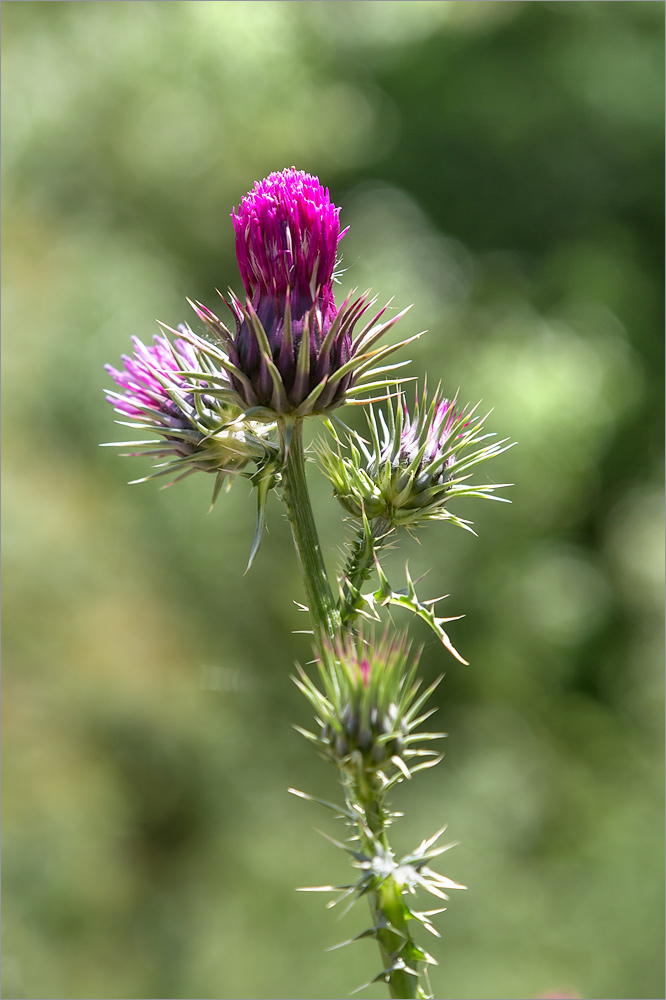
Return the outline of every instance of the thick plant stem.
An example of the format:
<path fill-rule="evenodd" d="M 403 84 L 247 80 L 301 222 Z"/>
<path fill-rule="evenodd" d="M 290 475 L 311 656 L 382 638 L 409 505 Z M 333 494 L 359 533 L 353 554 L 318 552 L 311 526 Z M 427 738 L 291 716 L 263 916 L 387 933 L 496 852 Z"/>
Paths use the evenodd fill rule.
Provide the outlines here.
<path fill-rule="evenodd" d="M 418 956 L 407 922 L 407 911 L 402 898 L 402 890 L 391 873 L 384 877 L 378 874 L 377 887 L 371 890 L 368 895 L 375 936 L 379 946 L 390 997 L 396 1000 L 412 1000 L 427 995 L 419 990 Z M 365 822 L 359 825 L 359 842 L 366 856 L 374 857 L 378 847 L 390 855 L 390 849 L 386 832 L 387 818 L 383 803 L 383 795 L 377 777 L 361 769 L 352 778 L 347 771 L 343 778 L 347 804 L 355 813 L 360 806 Z"/>
<path fill-rule="evenodd" d="M 379 890 L 373 893 L 370 902 L 371 911 L 376 927 L 388 919 L 408 940 L 388 928 L 377 931 L 377 938 L 385 967 L 390 969 L 398 954 L 410 950 L 412 946 L 406 922 L 403 915 L 403 906 L 400 890 L 393 878 L 386 880 Z M 393 968 L 387 975 L 387 983 L 390 997 L 394 1000 L 414 1000 L 423 995 L 419 990 L 419 977 L 406 968 Z"/>
<path fill-rule="evenodd" d="M 283 493 L 301 570 L 314 634 L 315 645 L 319 650 L 323 640 L 336 638 L 340 630 L 340 616 L 330 586 L 316 528 L 306 479 L 303 443 L 303 420 L 298 418 L 282 418 L 279 422 L 280 439 L 284 458 L 283 471 Z"/>

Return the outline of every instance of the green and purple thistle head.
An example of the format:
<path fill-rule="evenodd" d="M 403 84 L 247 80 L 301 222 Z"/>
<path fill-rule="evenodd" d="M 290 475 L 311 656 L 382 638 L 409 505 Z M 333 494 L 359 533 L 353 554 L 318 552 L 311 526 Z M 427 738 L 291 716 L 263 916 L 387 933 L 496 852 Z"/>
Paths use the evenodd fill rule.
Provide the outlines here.
<path fill-rule="evenodd" d="M 350 635 L 325 644 L 317 663 L 320 682 L 318 687 L 301 668 L 295 682 L 314 707 L 320 727 L 317 734 L 299 730 L 318 747 L 323 756 L 343 768 L 362 769 L 369 772 L 383 771 L 387 783 L 392 783 L 439 759 L 437 752 L 415 748 L 414 743 L 440 738 L 443 734 L 414 732 L 432 712 L 421 713 L 422 708 L 438 682 L 422 693 L 416 673 L 420 652 L 413 653 L 405 635 L 390 636 L 386 633 L 377 640 L 361 631 L 357 636 Z"/>
<path fill-rule="evenodd" d="M 144 479 L 170 475 L 177 481 L 197 471 L 215 473 L 217 477 L 215 497 L 226 476 L 240 472 L 252 461 L 261 466 L 273 457 L 277 449 L 266 438 L 267 425 L 245 420 L 243 410 L 234 401 L 235 396 L 225 372 L 212 372 L 207 358 L 196 346 L 198 340 L 187 327 L 181 326 L 173 343 L 165 335 L 156 335 L 152 344 L 146 345 L 137 337 L 133 337 L 133 355 L 122 355 L 123 368 L 104 366 L 123 392 L 107 391 L 106 397 L 123 419 L 118 423 L 159 435 L 156 440 L 113 443 L 120 446 L 132 446 L 131 455 L 145 454 L 157 461 L 156 470 Z"/>
<path fill-rule="evenodd" d="M 336 447 L 324 442 L 319 449 L 323 470 L 333 485 L 335 495 L 348 513 L 359 519 L 384 519 L 388 531 L 395 526 L 411 527 L 424 520 L 446 519 L 471 530 L 470 523 L 453 515 L 446 506 L 451 499 L 462 496 L 476 496 L 509 502 L 493 493 L 508 484 L 470 483 L 471 471 L 480 463 L 501 453 L 511 446 L 507 441 L 490 442 L 496 435 L 485 431 L 484 425 L 488 415 L 478 416 L 478 406 L 459 408 L 456 400 L 445 399 L 438 390 L 429 404 L 425 391 L 421 401 L 416 397 L 413 412 L 409 411 L 404 395 L 400 391 L 393 402 L 387 401 L 386 417 L 383 411 L 367 408 L 370 442 L 348 430 L 348 447 L 345 452 L 343 443 L 336 434 Z"/>
<path fill-rule="evenodd" d="M 341 237 L 339 211 L 317 178 L 293 168 L 273 173 L 255 185 L 232 213 L 238 263 L 246 295 L 244 303 L 231 291 L 228 303 L 236 323 L 233 331 L 201 303 L 192 303 L 197 315 L 223 348 L 231 384 L 248 408 L 261 418 L 274 419 L 276 415 L 305 416 L 332 410 L 364 390 L 364 381 L 376 375 L 375 366 L 401 345 L 376 347 L 378 340 L 405 312 L 383 321 L 384 308 L 355 334 L 355 326 L 374 304 L 367 293 L 353 300 L 351 294 L 337 309 L 333 287 Z M 396 381 L 382 378 L 380 383 L 373 381 L 372 388 Z"/>

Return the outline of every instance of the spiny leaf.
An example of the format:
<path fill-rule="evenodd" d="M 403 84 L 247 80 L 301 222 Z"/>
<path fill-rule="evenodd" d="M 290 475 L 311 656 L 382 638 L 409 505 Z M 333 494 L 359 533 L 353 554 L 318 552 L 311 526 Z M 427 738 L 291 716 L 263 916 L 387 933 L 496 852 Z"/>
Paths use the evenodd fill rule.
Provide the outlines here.
<path fill-rule="evenodd" d="M 405 608 L 426 622 L 436 634 L 442 643 L 457 660 L 466 666 L 470 664 L 458 653 L 442 625 L 452 621 L 458 620 L 464 616 L 439 617 L 435 615 L 432 605 L 442 598 L 432 599 L 422 603 L 418 598 L 407 566 L 406 571 L 407 586 L 404 590 L 394 591 L 391 586 L 375 553 L 375 565 L 380 585 L 376 591 L 359 595 L 369 610 L 370 615 L 377 617 L 377 608 L 389 605 Z"/>
<path fill-rule="evenodd" d="M 357 818 L 352 812 L 344 807 L 310 795 L 291 787 L 286 790 L 292 794 L 303 799 L 320 805 L 331 810 L 341 818 L 346 818 L 356 823 Z"/>

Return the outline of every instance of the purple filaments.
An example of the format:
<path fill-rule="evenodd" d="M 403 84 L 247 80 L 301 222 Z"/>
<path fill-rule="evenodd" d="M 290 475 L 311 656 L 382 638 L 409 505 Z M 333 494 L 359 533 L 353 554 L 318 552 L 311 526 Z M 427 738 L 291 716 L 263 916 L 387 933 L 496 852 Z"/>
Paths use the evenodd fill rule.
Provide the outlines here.
<path fill-rule="evenodd" d="M 132 337 L 134 356 L 123 355 L 121 359 L 125 369 L 119 370 L 109 364 L 104 367 L 123 391 L 123 395 L 107 393 L 107 398 L 117 411 L 135 419 L 140 418 L 149 419 L 157 417 L 162 424 L 165 418 L 175 421 L 177 426 L 183 426 L 183 416 L 180 409 L 170 396 L 163 383 L 167 383 L 174 389 L 187 392 L 185 378 L 177 373 L 183 371 L 200 372 L 194 348 L 185 341 L 179 339 L 172 345 L 164 335 L 155 335 L 153 345 L 146 345 L 136 336 Z"/>
<path fill-rule="evenodd" d="M 393 461 L 394 466 L 405 468 L 410 465 L 421 455 L 416 472 L 415 484 L 417 487 L 442 482 L 446 479 L 446 470 L 455 460 L 449 446 L 452 431 L 459 423 L 459 416 L 452 401 L 441 399 L 436 405 L 433 414 L 424 420 L 420 417 L 418 403 L 413 418 L 410 414 L 406 400 L 402 399 L 403 419 L 397 455 L 394 450 L 395 446 L 390 437 L 385 443 L 379 460 L 383 462 L 391 459 L 391 455 L 395 454 Z"/>
<path fill-rule="evenodd" d="M 318 301 L 325 319 L 335 308 L 331 286 L 340 236 L 339 209 L 331 203 L 329 193 L 315 177 L 292 168 L 269 176 L 255 185 L 232 214 L 236 240 L 236 254 L 245 289 L 256 308 L 262 296 L 273 296 L 280 300 L 290 297 L 294 319 Z"/>
<path fill-rule="evenodd" d="M 451 402 L 447 400 L 442 400 L 437 407 L 435 418 L 432 425 L 429 429 L 424 457 L 425 462 L 431 462 L 436 458 L 438 453 L 448 442 L 451 430 L 456 423 L 457 416 Z"/>
<path fill-rule="evenodd" d="M 367 687 L 370 679 L 371 670 L 371 666 L 369 660 L 364 656 L 359 663 L 359 672 L 364 686 Z"/>

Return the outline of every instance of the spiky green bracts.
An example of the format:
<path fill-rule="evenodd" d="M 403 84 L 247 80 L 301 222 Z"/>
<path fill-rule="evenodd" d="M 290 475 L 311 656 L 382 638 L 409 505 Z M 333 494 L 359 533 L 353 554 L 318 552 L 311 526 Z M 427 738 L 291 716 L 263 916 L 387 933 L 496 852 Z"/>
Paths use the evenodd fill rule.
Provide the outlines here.
<path fill-rule="evenodd" d="M 416 397 L 413 411 L 410 415 L 404 394 L 399 391 L 394 401 L 387 400 L 386 413 L 369 405 L 366 411 L 370 441 L 366 442 L 360 434 L 347 431 L 347 448 L 334 428 L 335 446 L 325 443 L 319 448 L 322 469 L 333 485 L 334 494 L 347 512 L 357 519 L 367 518 L 370 522 L 382 519 L 389 528 L 404 527 L 410 529 L 427 520 L 445 519 L 468 529 L 471 523 L 455 516 L 446 506 L 452 500 L 466 495 L 509 502 L 493 493 L 507 485 L 469 483 L 472 470 L 481 463 L 501 453 L 511 446 L 506 441 L 490 442 L 495 435 L 485 431 L 484 425 L 488 415 L 478 416 L 478 406 L 458 408 L 456 400 L 445 399 L 437 390 L 429 404 L 425 391 L 421 401 Z"/>

